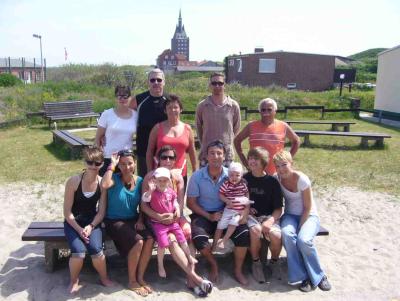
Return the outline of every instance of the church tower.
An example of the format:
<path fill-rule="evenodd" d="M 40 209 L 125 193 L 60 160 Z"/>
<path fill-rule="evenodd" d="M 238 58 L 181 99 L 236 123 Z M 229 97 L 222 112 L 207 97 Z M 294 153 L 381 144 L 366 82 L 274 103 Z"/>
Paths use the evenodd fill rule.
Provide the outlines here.
<path fill-rule="evenodd" d="M 189 39 L 186 34 L 184 26 L 182 23 L 181 11 L 180 9 L 178 21 L 173 38 L 171 40 L 171 47 L 172 53 L 177 54 L 181 54 L 185 55 L 186 58 L 189 62 Z"/>

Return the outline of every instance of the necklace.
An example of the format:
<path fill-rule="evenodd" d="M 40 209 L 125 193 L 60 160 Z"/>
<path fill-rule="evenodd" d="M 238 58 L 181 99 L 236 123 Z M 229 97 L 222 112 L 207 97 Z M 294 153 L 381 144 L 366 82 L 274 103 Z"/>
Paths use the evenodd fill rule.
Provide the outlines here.
<path fill-rule="evenodd" d="M 135 184 L 135 179 L 133 176 L 132 179 L 129 180 L 129 182 L 124 182 L 123 180 L 123 183 L 126 189 L 131 190 L 133 184 L 134 186 Z"/>

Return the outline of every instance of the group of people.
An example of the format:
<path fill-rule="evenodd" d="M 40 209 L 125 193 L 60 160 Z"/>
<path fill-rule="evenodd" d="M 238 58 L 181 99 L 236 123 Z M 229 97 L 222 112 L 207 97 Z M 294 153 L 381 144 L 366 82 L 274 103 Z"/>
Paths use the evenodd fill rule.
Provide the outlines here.
<path fill-rule="evenodd" d="M 261 238 L 268 239 L 271 253 L 270 266 L 277 265 L 283 244 L 287 253 L 289 284 L 299 285 L 300 290 L 307 292 L 317 288 L 328 291 L 331 287 L 321 267 L 313 240 L 319 229 L 319 218 L 313 199 L 310 180 L 307 176 L 293 168 L 293 158 L 300 145 L 299 138 L 285 122 L 275 119 L 278 104 L 268 97 L 259 102 L 260 120 L 250 122 L 240 131 L 240 109 L 237 102 L 225 94 L 225 76 L 220 73 L 211 74 L 209 84 L 212 94 L 198 104 L 196 111 L 196 128 L 201 147 L 198 158 L 195 151 L 193 130 L 179 118 L 183 107 L 180 97 L 164 93 L 165 78 L 161 69 L 154 69 L 148 75 L 149 90 L 132 98 L 129 87 L 119 86 L 115 88 L 116 106 L 103 112 L 98 122 L 95 145 L 84 150 L 85 171 L 81 174 L 72 177 L 66 182 L 64 208 L 65 233 L 71 249 L 69 290 L 72 294 L 80 289 L 79 274 L 87 251 L 104 287 L 114 285 L 107 275 L 106 262 L 102 247 L 102 234 L 100 226 L 103 221 L 107 235 L 112 238 L 119 253 L 127 258 L 128 272 L 128 288 L 142 296 L 153 293 L 153 289 L 143 278 L 152 253 L 154 242 L 157 242 L 157 264 L 160 277 L 168 277 L 162 261 L 167 247 L 174 260 L 187 276 L 187 285 L 196 295 L 204 297 L 211 293 L 214 284 L 219 279 L 219 267 L 214 255 L 216 249 L 224 249 L 229 238 L 234 243 L 234 277 L 240 283 L 245 286 L 249 283 L 243 272 L 244 261 L 248 250 L 252 259 L 252 275 L 258 283 L 266 282 L 260 258 Z M 208 279 L 200 277 L 196 272 L 196 250 L 204 257 L 210 266 Z M 185 195 L 187 207 L 191 210 L 190 223 L 183 214 Z M 248 138 L 250 151 L 244 155 L 241 145 Z M 287 138 L 291 143 L 290 152 L 283 150 Z M 188 181 L 188 156 L 193 173 Z M 234 162 L 234 148 L 242 163 Z M 136 152 L 131 151 L 135 141 Z"/>

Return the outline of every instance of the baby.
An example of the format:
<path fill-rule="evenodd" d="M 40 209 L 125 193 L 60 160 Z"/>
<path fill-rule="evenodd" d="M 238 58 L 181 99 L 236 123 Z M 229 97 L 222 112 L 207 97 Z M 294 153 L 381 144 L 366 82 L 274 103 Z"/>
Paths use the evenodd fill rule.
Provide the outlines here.
<path fill-rule="evenodd" d="M 150 203 L 150 207 L 159 214 L 168 213 L 173 213 L 177 221 L 180 217 L 180 209 L 177 200 L 177 194 L 171 187 L 171 173 L 167 168 L 161 167 L 156 169 L 153 176 L 155 178 L 149 182 L 149 190 L 143 194 L 142 201 Z M 191 256 L 189 247 L 184 234 L 178 222 L 173 222 L 172 224 L 166 225 L 154 220 L 152 220 L 153 229 L 157 239 L 158 247 L 157 258 L 159 275 L 164 278 L 167 277 L 163 263 L 165 249 L 170 244 L 168 236 L 169 233 L 173 233 L 185 254 L 190 264 L 193 265 L 198 261 Z"/>
<path fill-rule="evenodd" d="M 212 250 L 215 251 L 217 247 L 223 249 L 228 240 L 234 232 L 245 212 L 248 214 L 249 206 L 251 202 L 248 198 L 249 194 L 246 182 L 242 177 L 243 171 L 242 165 L 236 162 L 232 162 L 229 167 L 228 172 L 228 179 L 224 181 L 219 191 L 219 197 L 226 205 L 221 218 L 217 225 L 217 229 L 214 236 Z M 227 230 L 223 238 L 221 240 L 223 230 L 227 228 Z"/>

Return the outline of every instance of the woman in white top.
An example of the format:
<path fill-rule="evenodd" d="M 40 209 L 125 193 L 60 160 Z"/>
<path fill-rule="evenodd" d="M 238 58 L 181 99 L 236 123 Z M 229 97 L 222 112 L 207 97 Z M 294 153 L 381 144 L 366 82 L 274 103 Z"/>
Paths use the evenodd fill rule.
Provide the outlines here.
<path fill-rule="evenodd" d="M 111 155 L 125 149 L 132 149 L 133 139 L 133 134 L 136 133 L 137 119 L 137 112 L 129 108 L 131 97 L 130 87 L 117 85 L 115 89 L 116 103 L 116 107 L 104 111 L 98 121 L 98 128 L 96 133 L 95 144 L 103 149 L 104 153 L 104 164 L 99 172 L 99 176 L 103 176 L 111 162 Z"/>
<path fill-rule="evenodd" d="M 319 230 L 320 224 L 318 213 L 314 202 L 309 178 L 304 174 L 293 169 L 293 162 L 291 154 L 284 150 L 277 153 L 273 158 L 277 172 L 277 176 L 281 186 L 285 201 L 285 210 L 281 220 L 282 241 L 287 253 L 288 271 L 289 284 L 296 284 L 301 283 L 299 289 L 304 292 L 308 292 L 313 290 L 318 286 L 321 290 L 328 291 L 331 287 L 325 274 L 321 267 L 316 249 L 313 243 L 313 240 Z"/>

